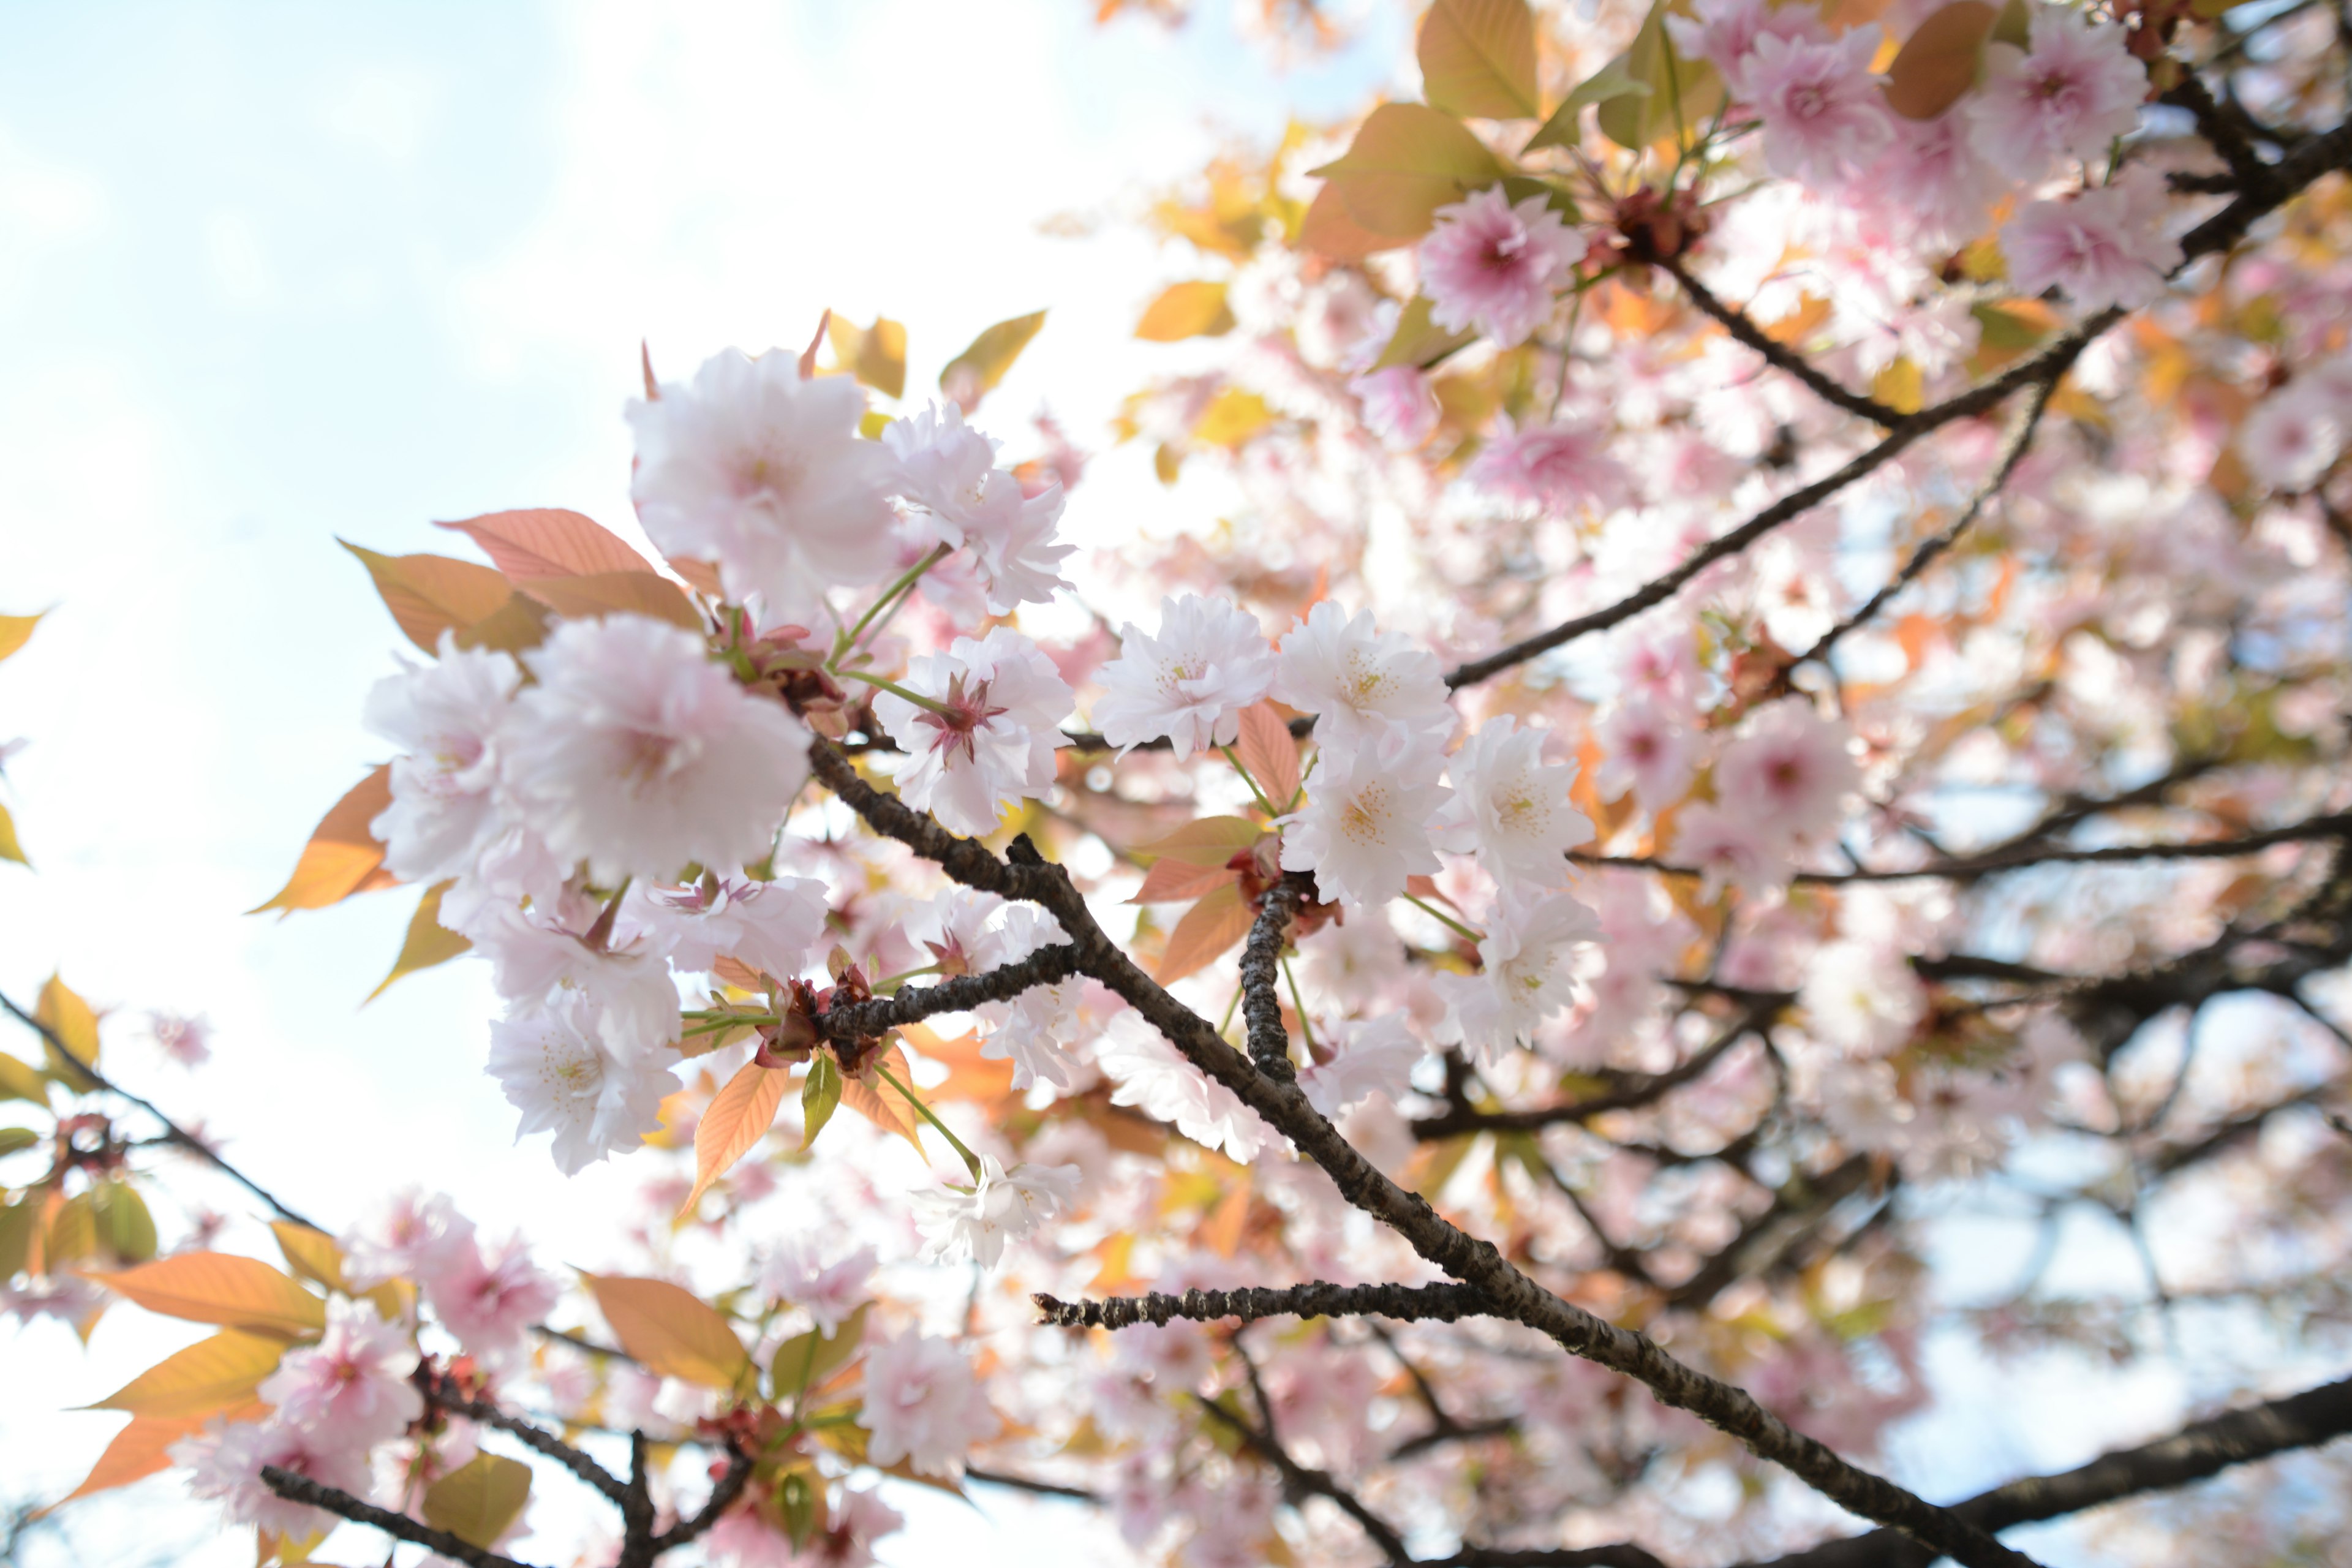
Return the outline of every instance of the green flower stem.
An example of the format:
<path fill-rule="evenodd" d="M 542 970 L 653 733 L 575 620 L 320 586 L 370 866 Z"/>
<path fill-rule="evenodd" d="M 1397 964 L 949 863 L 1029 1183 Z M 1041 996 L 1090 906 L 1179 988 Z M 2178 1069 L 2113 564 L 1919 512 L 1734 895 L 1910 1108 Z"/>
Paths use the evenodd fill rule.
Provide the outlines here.
<path fill-rule="evenodd" d="M 754 1027 L 779 1023 L 779 1019 L 771 1015 L 739 1015 L 733 1016 L 719 1018 L 682 1030 L 681 1038 L 716 1032 L 722 1032 L 739 1026 Z"/>
<path fill-rule="evenodd" d="M 1258 805 L 1270 818 L 1281 815 L 1272 805 L 1267 796 L 1245 766 L 1241 762 L 1232 746 L 1226 745 L 1219 749 L 1248 786 Z"/>
<path fill-rule="evenodd" d="M 943 703 L 913 691 L 887 679 L 853 670 L 835 671 L 845 679 L 855 679 L 892 694 L 919 707 L 935 713 L 946 714 L 950 711 Z"/>
<path fill-rule="evenodd" d="M 1286 956 L 1279 961 L 1297 1016 L 1303 1042 L 1308 1052 L 1310 1066 L 1313 1060 L 1314 1039 L 1307 1011 L 1303 1001 L 1293 968 Z"/>
<path fill-rule="evenodd" d="M 982 1169 L 978 1158 L 936 1115 L 910 1089 L 901 1083 L 877 1061 L 872 1069 L 887 1083 L 898 1090 L 929 1125 L 941 1134 L 962 1159 L 975 1184 L 982 1178 Z"/>
<path fill-rule="evenodd" d="M 1463 937 L 1474 943 L 1483 940 L 1483 934 L 1451 917 L 1427 901 L 1409 892 L 1403 895 L 1404 899 Z"/>
<path fill-rule="evenodd" d="M 830 662 L 837 663 L 842 655 L 856 645 L 879 616 L 887 625 L 886 608 L 894 615 L 897 605 L 928 571 L 950 553 L 949 545 L 941 544 L 886 588 L 856 623 L 838 636 Z"/>
<path fill-rule="evenodd" d="M 1242 999 L 1243 989 L 1237 985 L 1218 1028 L 1218 1033 L 1221 1037 L 1227 1034 Z"/>
<path fill-rule="evenodd" d="M 941 965 L 936 963 L 900 973 L 874 983 L 872 988 L 876 993 L 893 992 L 906 981 L 918 977 L 939 973 Z"/>

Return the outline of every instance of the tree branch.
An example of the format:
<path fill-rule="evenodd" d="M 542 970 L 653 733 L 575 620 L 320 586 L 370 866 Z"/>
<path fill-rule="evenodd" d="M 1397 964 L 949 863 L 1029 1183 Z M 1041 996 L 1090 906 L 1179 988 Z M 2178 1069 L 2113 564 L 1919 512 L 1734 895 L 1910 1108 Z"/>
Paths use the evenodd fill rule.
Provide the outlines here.
<path fill-rule="evenodd" d="M 1889 428 L 1902 424 L 1906 416 L 1865 394 L 1853 393 L 1827 375 L 1794 349 L 1769 336 L 1742 310 L 1723 301 L 1693 276 L 1675 258 L 1653 259 L 1652 264 L 1672 276 L 1692 303 L 1724 328 L 1729 336 L 1835 406 Z"/>
<path fill-rule="evenodd" d="M 967 1011 L 987 1002 L 1008 1000 L 1034 987 L 1058 982 L 1080 972 L 1078 950 L 1069 944 L 1055 944 L 1041 949 L 1024 959 L 982 973 L 950 978 L 927 987 L 900 989 L 896 995 L 831 1007 L 815 1019 L 819 1033 L 832 1040 L 872 1038 L 892 1029 L 943 1013 Z"/>
<path fill-rule="evenodd" d="M 455 1396 L 436 1384 L 425 1386 L 427 1401 L 444 1410 L 508 1433 L 536 1451 L 554 1460 L 618 1506 L 626 1500 L 626 1485 L 585 1453 L 531 1423 L 506 1413 L 488 1402 Z"/>
<path fill-rule="evenodd" d="M 356 1522 L 366 1524 L 403 1541 L 424 1546 L 439 1554 L 475 1568 L 528 1568 L 517 1561 L 471 1544 L 456 1536 L 430 1527 L 279 1467 L 263 1466 L 260 1478 L 278 1497 L 314 1507 Z"/>
<path fill-rule="evenodd" d="M 1249 1287 L 1228 1290 L 1192 1289 L 1181 1296 L 1158 1293 L 1070 1302 L 1042 1293 L 1032 1295 L 1041 1323 L 1063 1327 L 1118 1329 L 1146 1322 L 1162 1326 L 1176 1319 L 1210 1322 L 1234 1318 L 1244 1323 L 1273 1316 L 1327 1317 L 1377 1315 L 1404 1321 L 1454 1321 L 1464 1317 L 1494 1315 L 1492 1306 L 1473 1288 L 1457 1284 L 1411 1286 L 1390 1283 L 1349 1286 L 1318 1281 L 1286 1288 Z"/>
<path fill-rule="evenodd" d="M 1270 1430 L 1263 1432 L 1237 1414 L 1207 1398 L 1194 1394 L 1202 1411 L 1232 1429 L 1281 1473 L 1288 1491 L 1326 1497 L 1356 1521 L 1391 1565 L 1407 1568 L 1414 1562 L 1398 1532 L 1327 1472 L 1298 1464 L 1275 1439 Z"/>
<path fill-rule="evenodd" d="M 1260 1072 L 1287 1082 L 1296 1077 L 1296 1068 L 1289 1056 L 1289 1037 L 1283 1021 L 1277 986 L 1279 957 L 1287 937 L 1292 910 L 1303 890 L 1303 881 L 1297 873 L 1287 873 L 1265 894 L 1261 909 L 1245 937 L 1239 965 L 1251 1058 Z"/>

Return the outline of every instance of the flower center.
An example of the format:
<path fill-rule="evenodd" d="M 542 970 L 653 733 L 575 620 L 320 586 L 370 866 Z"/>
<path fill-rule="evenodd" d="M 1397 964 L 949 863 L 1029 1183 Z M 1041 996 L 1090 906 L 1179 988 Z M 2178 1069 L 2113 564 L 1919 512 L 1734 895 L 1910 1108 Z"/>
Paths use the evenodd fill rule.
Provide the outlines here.
<path fill-rule="evenodd" d="M 934 728 L 937 733 L 930 746 L 933 751 L 950 754 L 961 748 L 968 763 L 976 763 L 976 733 L 992 719 L 1009 710 L 1005 708 L 988 706 L 990 681 L 980 681 L 968 696 L 963 689 L 963 677 L 960 674 L 952 678 L 940 710 L 927 710 L 919 715 L 916 722 Z"/>

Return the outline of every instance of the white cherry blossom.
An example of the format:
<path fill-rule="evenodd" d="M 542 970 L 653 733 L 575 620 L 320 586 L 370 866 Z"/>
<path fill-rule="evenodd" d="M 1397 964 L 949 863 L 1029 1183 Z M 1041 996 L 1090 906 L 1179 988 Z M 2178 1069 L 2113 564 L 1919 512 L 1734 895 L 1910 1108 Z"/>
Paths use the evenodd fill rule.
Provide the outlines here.
<path fill-rule="evenodd" d="M 1522 728 L 1507 714 L 1483 724 L 1448 762 L 1453 793 L 1432 819 L 1442 846 L 1456 853 L 1476 853 L 1480 863 L 1499 883 L 1533 888 L 1558 887 L 1569 878 L 1568 850 L 1591 840 L 1594 825 L 1569 802 L 1577 770 L 1575 763 L 1548 763 L 1542 759 L 1547 731 Z"/>
<path fill-rule="evenodd" d="M 1006 1242 L 1028 1235 L 1040 1224 L 1069 1210 L 1076 1203 L 1080 1170 L 1076 1165 L 1042 1166 L 1017 1163 L 1008 1172 L 993 1155 L 981 1155 L 982 1173 L 971 1187 L 944 1186 L 919 1190 L 912 1195 L 917 1223 L 927 1238 L 922 1256 L 932 1261 L 971 1258 L 983 1268 L 994 1268 Z"/>
<path fill-rule="evenodd" d="M 1024 797 L 1042 796 L 1054 786 L 1054 752 L 1067 742 L 1058 728 L 1072 711 L 1072 693 L 1050 659 L 1028 637 L 999 626 L 981 639 L 958 637 L 946 652 L 919 656 L 901 684 L 938 704 L 925 709 L 890 691 L 878 691 L 872 703 L 878 720 L 905 750 L 887 763 L 908 805 L 931 813 L 953 832 L 980 837 L 993 831 L 1004 807 Z"/>
<path fill-rule="evenodd" d="M 1422 1043 L 1413 1037 L 1404 1018 L 1396 1013 L 1384 1013 L 1348 1026 L 1339 1048 L 1329 1060 L 1314 1064 L 1299 1073 L 1298 1083 L 1311 1104 L 1327 1117 L 1335 1118 L 1374 1095 L 1396 1102 L 1409 1090 L 1411 1071 L 1427 1053 Z"/>
<path fill-rule="evenodd" d="M 1317 715 L 1317 742 L 1327 750 L 1354 746 L 1390 725 L 1398 725 L 1441 747 L 1458 726 L 1436 657 L 1401 634 L 1379 632 L 1370 610 L 1349 617 L 1335 602 L 1320 601 L 1282 640 L 1271 695 L 1290 706 Z"/>
<path fill-rule="evenodd" d="M 609 1154 L 635 1148 L 660 1124 L 661 1100 L 682 1087 L 673 1072 L 655 1060 L 625 1058 L 610 1050 L 581 1016 L 583 1005 L 576 995 L 563 995 L 546 1005 L 520 1008 L 493 1026 L 488 1070 L 520 1113 L 517 1139 L 544 1131 L 554 1134 L 551 1152 L 559 1168 L 569 1176 Z"/>
<path fill-rule="evenodd" d="M 1351 904 L 1381 904 L 1402 895 L 1411 876 L 1433 874 L 1442 868 L 1431 829 L 1450 793 L 1438 781 L 1444 759 L 1425 738 L 1398 725 L 1344 754 L 1326 749 L 1309 783 L 1306 807 L 1283 818 L 1282 868 L 1313 873 L 1320 899 Z"/>
<path fill-rule="evenodd" d="M 1121 633 L 1121 654 L 1097 672 L 1106 694 L 1094 705 L 1093 719 L 1107 741 L 1123 749 L 1167 737 L 1178 760 L 1237 740 L 1241 711 L 1265 697 L 1274 677 L 1275 657 L 1255 617 L 1225 601 L 1190 595 L 1162 599 L 1160 626 L 1156 637 L 1129 623 Z"/>
<path fill-rule="evenodd" d="M 458 648 L 446 630 L 442 633 L 436 661 L 381 680 L 369 691 L 362 716 L 369 731 L 404 748 L 390 766 L 391 805 L 371 823 L 370 831 L 385 846 L 385 868 L 404 880 L 425 884 L 468 875 L 504 827 L 499 792 L 501 734 L 511 716 L 522 672 L 511 656 L 496 650 Z"/>

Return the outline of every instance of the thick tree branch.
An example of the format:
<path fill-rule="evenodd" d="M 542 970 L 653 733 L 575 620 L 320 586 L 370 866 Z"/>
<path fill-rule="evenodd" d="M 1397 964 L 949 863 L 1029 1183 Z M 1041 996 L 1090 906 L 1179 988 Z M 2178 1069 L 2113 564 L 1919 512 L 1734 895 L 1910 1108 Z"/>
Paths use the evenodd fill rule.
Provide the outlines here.
<path fill-rule="evenodd" d="M 1672 276 L 1692 303 L 1724 328 L 1729 336 L 1838 408 L 1891 428 L 1903 423 L 1905 415 L 1867 395 L 1853 392 L 1831 378 L 1794 349 L 1770 337 L 1742 310 L 1724 301 L 1690 274 L 1678 260 L 1668 258 L 1651 263 Z"/>
<path fill-rule="evenodd" d="M 1277 983 L 1280 954 L 1287 940 L 1292 910 L 1304 890 L 1304 881 L 1292 872 L 1269 888 L 1244 943 L 1239 967 L 1250 1054 L 1259 1071 L 1286 1081 L 1296 1077 L 1296 1068 L 1290 1058 L 1288 1032 L 1283 1022 Z"/>
<path fill-rule="evenodd" d="M 1009 1000 L 1029 989 L 1064 980 L 1080 972 L 1080 957 L 1074 945 L 1055 944 L 1040 949 L 1026 958 L 979 973 L 950 978 L 926 987 L 904 987 L 892 996 L 830 1007 L 816 1019 L 817 1030 L 828 1039 L 845 1040 L 874 1037 L 892 1029 L 943 1013 L 967 1011 L 984 1003 Z"/>
<path fill-rule="evenodd" d="M 1162 1326 L 1178 1319 L 1207 1322 L 1234 1319 L 1244 1323 L 1273 1316 L 1330 1317 L 1377 1315 L 1405 1321 L 1455 1321 L 1464 1317 L 1494 1315 L 1491 1306 L 1475 1289 L 1455 1283 L 1411 1286 L 1397 1284 L 1341 1285 L 1318 1281 L 1286 1288 L 1249 1287 L 1228 1290 L 1192 1289 L 1180 1296 L 1162 1294 L 1066 1302 L 1046 1294 L 1032 1295 L 1043 1323 L 1064 1327 L 1118 1329 L 1146 1322 Z"/>
<path fill-rule="evenodd" d="M 424 1546 L 439 1554 L 475 1568 L 528 1568 L 517 1561 L 471 1544 L 459 1538 L 276 1466 L 263 1466 L 260 1478 L 278 1495 L 374 1528 L 398 1539 Z"/>
<path fill-rule="evenodd" d="M 704 1506 L 691 1517 L 679 1520 L 667 1530 L 651 1537 L 649 1555 L 657 1556 L 673 1548 L 693 1542 L 709 1530 L 741 1494 L 753 1470 L 753 1456 L 739 1450 L 730 1452 L 728 1468 L 719 1479 Z"/>

